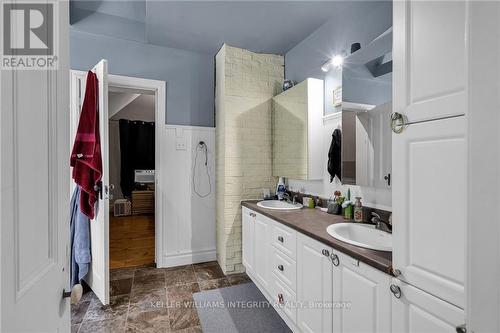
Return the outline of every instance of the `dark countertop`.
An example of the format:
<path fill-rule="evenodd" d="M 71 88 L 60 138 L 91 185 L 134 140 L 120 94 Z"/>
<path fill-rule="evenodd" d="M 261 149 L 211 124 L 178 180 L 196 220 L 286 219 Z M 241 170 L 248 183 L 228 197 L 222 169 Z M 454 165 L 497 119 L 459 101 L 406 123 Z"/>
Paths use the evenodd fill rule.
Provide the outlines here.
<path fill-rule="evenodd" d="M 250 200 L 246 201 L 242 201 L 242 205 L 265 216 L 270 218 L 312 238 L 313 238 L 324 244 L 334 248 L 362 262 L 388 274 L 392 275 L 392 252 L 379 251 L 360 247 L 349 244 L 336 239 L 327 233 L 326 229 L 330 224 L 345 222 L 344 218 L 340 216 L 328 214 L 317 209 L 304 208 L 299 210 L 289 211 L 271 210 L 262 208 L 257 205 L 258 200 Z"/>

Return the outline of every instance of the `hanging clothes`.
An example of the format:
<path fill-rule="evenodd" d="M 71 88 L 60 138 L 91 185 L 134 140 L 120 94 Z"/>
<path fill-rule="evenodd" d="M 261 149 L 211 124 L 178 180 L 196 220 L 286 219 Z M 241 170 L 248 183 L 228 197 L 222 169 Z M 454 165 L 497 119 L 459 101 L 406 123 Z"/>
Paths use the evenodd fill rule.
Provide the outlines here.
<path fill-rule="evenodd" d="M 71 270 L 70 274 L 71 280 L 71 287 L 79 283 L 89 271 L 91 260 L 90 235 L 90 219 L 80 210 L 80 201 L 81 191 L 79 186 L 76 186 L 70 203 L 70 233 L 71 255 Z"/>
<path fill-rule="evenodd" d="M 124 197 L 130 197 L 135 185 L 135 170 L 155 170 L 155 122 L 134 121 L 123 119 L 119 119 L 120 151 L 121 160 L 120 181 L 120 186 Z"/>
<path fill-rule="evenodd" d="M 336 176 L 341 180 L 341 145 L 342 137 L 340 129 L 335 129 L 332 135 L 332 139 L 328 154 L 328 162 L 327 169 L 330 175 L 330 184 Z"/>
<path fill-rule="evenodd" d="M 71 155 L 70 164 L 73 168 L 72 176 L 76 183 L 81 188 L 80 201 L 80 210 L 90 219 L 94 219 L 95 215 L 95 205 L 98 199 L 98 194 L 96 191 L 96 187 L 102 179 L 102 165 L 100 141 L 99 128 L 99 118 L 98 105 L 99 101 L 98 90 L 98 82 L 96 74 L 89 70 L 87 76 L 85 96 L 83 104 L 77 131 Z"/>

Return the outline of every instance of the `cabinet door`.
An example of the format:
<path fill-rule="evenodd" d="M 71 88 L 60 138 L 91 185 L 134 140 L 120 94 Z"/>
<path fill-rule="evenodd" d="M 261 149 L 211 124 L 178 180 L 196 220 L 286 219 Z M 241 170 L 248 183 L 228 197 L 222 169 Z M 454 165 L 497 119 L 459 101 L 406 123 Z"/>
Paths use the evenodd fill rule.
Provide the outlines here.
<path fill-rule="evenodd" d="M 255 249 L 254 236 L 254 229 L 255 219 L 256 213 L 246 208 L 242 208 L 242 260 L 243 264 L 248 272 L 254 272 L 254 253 Z"/>
<path fill-rule="evenodd" d="M 392 308 L 393 312 L 392 321 L 392 331 L 395 333 L 415 333 L 420 332 L 447 333 L 452 333 L 456 332 L 456 327 L 465 322 L 465 315 L 463 310 L 455 306 L 429 294 L 417 288 L 395 279 L 394 278 L 392 283 L 400 288 L 401 294 L 401 298 L 392 297 Z"/>
<path fill-rule="evenodd" d="M 391 298 L 390 289 L 391 277 L 384 273 L 362 263 L 342 253 L 334 252 L 338 259 L 333 261 L 339 265 L 333 267 L 333 300 L 336 305 L 333 310 L 333 332 L 340 332 L 344 333 L 351 332 L 355 333 L 362 332 L 378 332 L 382 333 L 391 332 Z"/>
<path fill-rule="evenodd" d="M 393 20 L 394 43 L 393 48 L 393 91 L 394 111 L 405 114 L 409 121 L 420 121 L 466 114 L 466 56 L 467 52 L 466 23 L 467 1 L 403 1 L 394 1 Z M 442 24 L 445 17 L 446 23 Z"/>
<path fill-rule="evenodd" d="M 462 308 L 464 303 L 465 249 L 466 207 L 466 156 L 465 121 L 464 116 L 448 119 L 412 124 L 401 134 L 394 134 L 393 139 L 393 260 L 394 268 L 401 271 L 400 279 Z"/>
<path fill-rule="evenodd" d="M 332 264 L 329 258 L 331 252 L 330 248 L 302 234 L 298 234 L 297 241 L 297 298 L 299 306 L 297 312 L 297 323 L 302 332 L 331 332 L 332 328 L 332 310 L 330 306 L 332 301 Z"/>
<path fill-rule="evenodd" d="M 271 250 L 270 243 L 271 224 L 264 218 L 259 215 L 256 216 L 254 223 L 254 243 L 255 248 L 254 253 L 255 254 L 254 261 L 254 271 L 259 283 L 269 292 L 269 282 L 271 270 L 270 265 Z"/>

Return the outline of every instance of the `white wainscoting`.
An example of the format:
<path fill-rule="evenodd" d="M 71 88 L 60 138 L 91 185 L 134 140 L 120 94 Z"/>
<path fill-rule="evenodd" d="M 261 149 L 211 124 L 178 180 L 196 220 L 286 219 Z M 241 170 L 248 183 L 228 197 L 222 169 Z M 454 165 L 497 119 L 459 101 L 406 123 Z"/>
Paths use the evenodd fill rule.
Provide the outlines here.
<path fill-rule="evenodd" d="M 215 128 L 167 125 L 163 126 L 162 137 L 165 149 L 161 153 L 160 167 L 162 168 L 161 173 L 162 190 L 160 202 L 162 203 L 162 229 L 163 253 L 156 264 L 160 267 L 169 267 L 188 264 L 216 260 L 215 189 L 215 169 L 214 165 L 215 147 Z M 193 190 L 193 169 L 195 157 L 196 147 L 200 141 L 204 141 L 208 148 L 208 164 L 211 186 L 211 194 L 204 198 L 198 197 Z M 199 150 L 198 157 L 198 168 L 204 168 L 205 153 Z M 199 190 L 204 193 L 208 192 L 207 182 L 203 181 Z M 202 170 L 198 175 L 206 178 L 206 173 Z M 185 145 L 185 150 L 177 145 Z"/>

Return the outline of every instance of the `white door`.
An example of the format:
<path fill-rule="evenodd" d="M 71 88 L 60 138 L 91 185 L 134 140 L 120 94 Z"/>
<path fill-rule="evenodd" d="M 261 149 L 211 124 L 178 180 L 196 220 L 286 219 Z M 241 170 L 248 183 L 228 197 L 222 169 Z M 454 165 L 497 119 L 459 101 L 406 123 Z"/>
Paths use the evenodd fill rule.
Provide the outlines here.
<path fill-rule="evenodd" d="M 254 243 L 255 247 L 254 254 L 255 254 L 254 261 L 255 274 L 259 282 L 264 288 L 270 294 L 270 289 L 269 280 L 271 272 L 270 265 L 270 257 L 271 253 L 270 244 L 270 239 L 271 225 L 266 219 L 259 215 L 257 215 L 254 225 L 254 237 L 255 235 Z"/>
<path fill-rule="evenodd" d="M 392 294 L 392 333 L 420 333 L 424 332 L 441 333 L 456 333 L 456 327 L 465 322 L 465 314 L 463 310 L 455 306 L 429 294 L 417 288 L 393 278 L 393 285 L 399 289 L 396 293 L 397 295 L 399 290 L 399 298 Z"/>
<path fill-rule="evenodd" d="M 337 257 L 332 258 L 333 266 L 333 300 L 338 306 L 333 309 L 333 332 L 352 333 L 366 332 L 377 333 L 387 333 L 391 332 L 391 296 L 390 289 L 391 277 L 384 273 L 342 253 L 335 251 L 332 253 Z"/>
<path fill-rule="evenodd" d="M 393 135 L 393 248 L 393 267 L 401 272 L 400 279 L 462 308 L 464 307 L 465 251 L 466 205 L 466 146 L 464 117 L 425 122 L 411 125 L 402 133 Z"/>
<path fill-rule="evenodd" d="M 466 66 L 467 43 L 466 36 L 466 17 L 468 1 L 394 1 L 393 16 L 393 30 L 394 34 L 393 55 L 393 95 L 394 111 L 404 114 L 410 122 L 441 118 L 466 114 L 467 109 L 466 92 L 467 73 Z"/>
<path fill-rule="evenodd" d="M 319 333 L 332 331 L 332 308 L 329 306 L 332 302 L 332 263 L 329 257 L 332 251 L 331 248 L 308 237 L 298 233 L 297 246 L 297 299 L 299 303 L 307 306 L 299 306 L 297 310 L 297 324 L 302 332 L 315 332 Z M 324 308 L 320 305 L 326 305 Z"/>
<path fill-rule="evenodd" d="M 243 207 L 242 210 L 242 262 L 247 272 L 254 272 L 254 251 L 255 247 L 254 242 L 254 235 L 255 213 L 247 208 Z"/>
<path fill-rule="evenodd" d="M 69 288 L 69 152 L 69 118 L 68 107 L 69 103 L 68 76 L 69 65 L 68 44 L 69 11 L 67 2 L 59 2 L 59 39 L 58 70 L 0 70 L 0 125 L 1 160 L 0 189 L 0 215 L 1 270 L 0 281 L 0 332 L 70 332 L 70 311 L 69 298 L 62 299 L 63 290 Z"/>
<path fill-rule="evenodd" d="M 108 148 L 109 141 L 108 136 L 108 79 L 107 60 L 102 60 L 91 70 L 96 74 L 98 79 L 99 115 L 100 137 L 103 173 L 102 180 L 102 197 L 99 198 L 97 214 L 95 218 L 90 224 L 92 261 L 89 273 L 85 279 L 88 284 L 102 303 L 109 304 L 109 177 Z M 73 144 L 79 117 L 85 94 L 86 76 L 82 77 L 73 73 L 71 76 L 71 115 L 71 126 L 72 131 L 71 136 L 71 144 Z"/>

